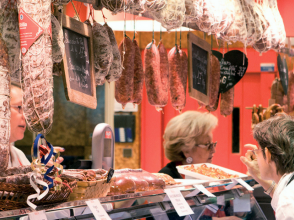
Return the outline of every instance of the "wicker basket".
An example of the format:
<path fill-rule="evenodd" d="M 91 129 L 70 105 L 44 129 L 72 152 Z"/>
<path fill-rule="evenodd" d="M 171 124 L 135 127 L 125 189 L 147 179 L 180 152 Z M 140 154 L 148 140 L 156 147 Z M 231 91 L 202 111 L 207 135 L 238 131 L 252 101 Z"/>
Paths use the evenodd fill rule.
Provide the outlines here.
<path fill-rule="evenodd" d="M 18 185 L 16 184 L 0 183 L 0 211 L 3 211 L 23 208 L 28 207 L 27 202 L 26 203 L 27 199 L 28 196 L 36 193 L 36 192 L 32 187 L 32 186 L 28 184 Z M 42 205 L 63 202 L 67 201 L 67 200 L 71 192 L 71 190 L 67 187 L 63 185 L 60 191 L 56 191 L 52 188 L 50 189 L 48 193 L 44 198 L 40 200 L 35 199 L 29 200 L 34 204 L 38 206 L 38 205 Z M 77 186 L 76 182 L 73 182 L 68 184 L 72 189 Z M 42 188 L 40 186 L 41 192 L 42 193 L 43 192 Z"/>
<path fill-rule="evenodd" d="M 73 193 L 70 194 L 68 201 L 80 200 L 93 198 L 106 197 L 108 192 L 110 191 L 110 188 L 111 180 L 110 183 L 105 182 L 108 181 L 105 179 L 101 179 L 103 180 L 91 181 L 78 181 L 77 183 L 77 187 L 73 189 Z"/>

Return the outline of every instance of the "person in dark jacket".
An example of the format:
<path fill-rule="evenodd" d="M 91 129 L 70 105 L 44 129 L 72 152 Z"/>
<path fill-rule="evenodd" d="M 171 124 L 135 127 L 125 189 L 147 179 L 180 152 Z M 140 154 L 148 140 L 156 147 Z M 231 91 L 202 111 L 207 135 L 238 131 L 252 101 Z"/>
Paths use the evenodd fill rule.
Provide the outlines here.
<path fill-rule="evenodd" d="M 217 126 L 218 120 L 215 116 L 209 113 L 203 113 L 196 111 L 187 111 L 171 119 L 167 125 L 163 136 L 164 140 L 164 147 L 166 156 L 171 162 L 159 171 L 159 173 L 164 173 L 169 175 L 174 178 L 182 178 L 176 168 L 177 165 L 181 165 L 203 163 L 211 163 L 214 155 L 217 142 L 213 142 L 213 129 Z"/>

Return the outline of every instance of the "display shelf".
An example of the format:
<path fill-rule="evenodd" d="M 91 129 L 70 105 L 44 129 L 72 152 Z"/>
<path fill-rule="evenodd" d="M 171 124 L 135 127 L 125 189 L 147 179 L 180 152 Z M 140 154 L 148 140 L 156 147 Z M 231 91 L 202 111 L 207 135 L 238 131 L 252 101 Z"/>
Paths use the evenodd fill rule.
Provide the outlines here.
<path fill-rule="evenodd" d="M 159 190 L 114 196 L 110 196 L 103 198 L 98 198 L 102 205 L 109 215 L 111 219 L 135 219 L 146 218 L 155 219 L 159 216 L 164 215 L 173 220 L 176 215 L 176 219 L 182 219 L 177 214 L 171 202 L 164 199 L 166 196 L 163 189 Z M 236 198 L 240 198 L 248 194 L 250 195 L 251 211 L 252 212 L 244 213 L 242 218 L 245 219 L 246 215 L 254 216 L 254 219 L 266 219 L 251 192 L 247 191 L 243 186 L 239 185 L 234 186 L 232 189 L 228 190 L 224 187 L 231 182 L 229 181 L 210 181 L 201 184 L 207 189 L 216 196 L 212 198 L 200 193 L 196 196 L 185 198 L 191 208 L 194 212 L 194 215 L 191 215 L 191 219 L 198 219 L 202 214 L 210 215 L 208 206 L 217 204 L 217 196 L 223 196 L 224 200 L 223 206 L 219 206 L 223 212 L 229 215 L 242 215 L 239 213 L 235 213 L 232 211 L 234 207 L 234 201 Z M 86 204 L 86 200 L 80 200 L 78 201 L 72 201 L 58 204 L 46 205 L 37 207 L 37 211 L 44 210 L 46 213 L 48 219 L 93 219 L 93 215 Z M 36 210 L 29 208 L 22 208 L 24 209 L 13 210 L 0 212 L 0 219 L 19 219 L 24 220 L 28 219 L 28 214 Z M 196 189 L 192 186 L 179 186 L 184 197 Z M 241 178 L 252 185 L 256 182 L 249 177 L 245 178 Z"/>

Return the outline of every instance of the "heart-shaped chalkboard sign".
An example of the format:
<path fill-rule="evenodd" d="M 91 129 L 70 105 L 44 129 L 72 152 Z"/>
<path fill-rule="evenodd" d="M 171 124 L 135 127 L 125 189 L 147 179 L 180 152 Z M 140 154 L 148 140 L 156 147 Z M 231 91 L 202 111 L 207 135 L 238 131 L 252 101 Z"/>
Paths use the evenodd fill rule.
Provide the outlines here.
<path fill-rule="evenodd" d="M 288 70 L 287 63 L 285 58 L 282 59 L 280 55 L 280 53 L 277 58 L 278 69 L 280 78 L 285 95 L 287 95 L 288 85 Z"/>
<path fill-rule="evenodd" d="M 246 72 L 248 65 L 248 59 L 244 53 L 238 50 L 233 50 L 228 52 L 223 55 L 223 54 L 217 51 L 212 50 L 212 54 L 216 56 L 219 60 L 221 69 L 220 84 L 219 93 L 223 93 L 227 91 L 233 87 L 239 82 Z"/>

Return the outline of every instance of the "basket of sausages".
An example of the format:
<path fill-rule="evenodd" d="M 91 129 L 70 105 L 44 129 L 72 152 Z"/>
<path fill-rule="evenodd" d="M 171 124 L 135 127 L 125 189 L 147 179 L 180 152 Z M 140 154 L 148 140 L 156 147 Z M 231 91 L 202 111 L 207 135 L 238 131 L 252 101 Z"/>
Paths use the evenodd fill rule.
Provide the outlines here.
<path fill-rule="evenodd" d="M 103 197 L 107 196 L 108 191 L 109 193 L 111 182 L 111 178 L 113 174 L 113 169 L 111 169 L 107 172 L 106 170 L 100 169 L 81 170 L 77 169 L 79 170 L 66 170 L 62 173 L 60 177 L 64 180 L 73 181 L 77 181 L 77 187 L 73 189 L 73 193 L 71 193 L 68 199 L 70 201 L 87 199 Z"/>
<path fill-rule="evenodd" d="M 12 167 L 7 169 L 1 173 L 0 182 L 0 211 L 3 211 L 28 207 L 27 200 L 29 196 L 36 193 L 36 189 L 33 188 L 30 181 L 36 182 L 37 180 L 49 183 L 44 179 L 42 175 L 32 175 L 32 169 L 30 165 L 28 166 Z M 64 181 L 62 185 L 60 185 L 59 190 L 56 190 L 56 187 L 52 187 L 46 195 L 42 199 L 34 198 L 30 199 L 30 202 L 38 206 L 47 204 L 58 203 L 67 201 L 68 198 L 71 193 L 73 188 L 75 188 L 77 184 L 76 181 L 69 181 L 71 182 Z M 40 190 L 41 195 L 44 191 L 43 186 L 35 184 Z M 56 182 L 54 182 L 54 186 L 57 186 Z"/>

